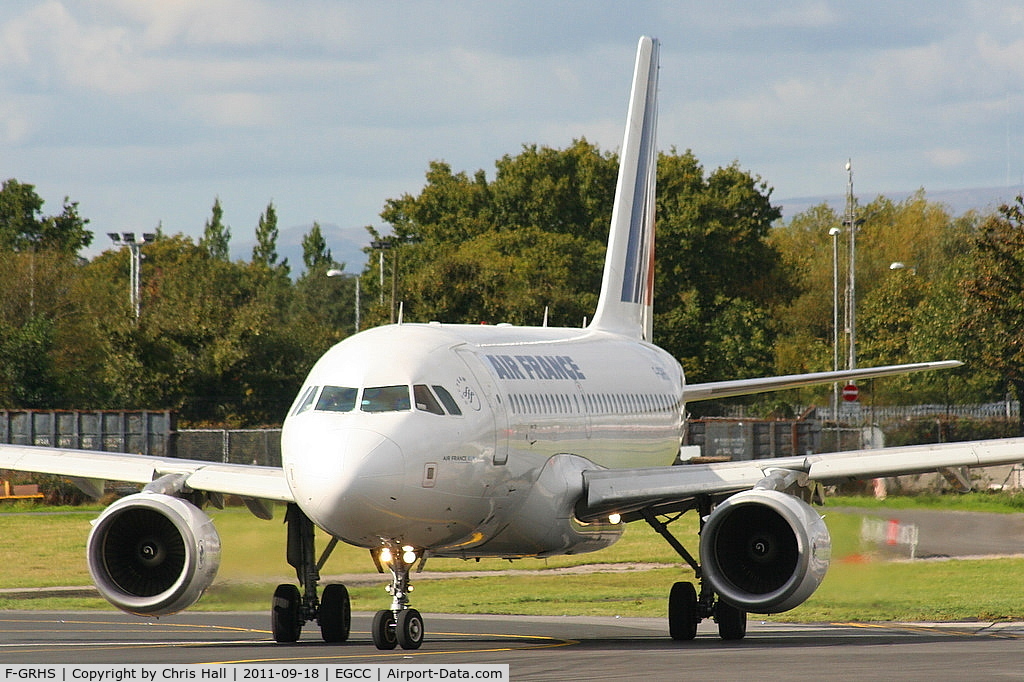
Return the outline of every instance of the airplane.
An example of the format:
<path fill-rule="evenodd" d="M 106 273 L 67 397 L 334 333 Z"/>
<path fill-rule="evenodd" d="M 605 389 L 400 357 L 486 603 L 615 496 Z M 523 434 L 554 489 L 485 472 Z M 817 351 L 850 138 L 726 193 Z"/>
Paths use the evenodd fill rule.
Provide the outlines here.
<path fill-rule="evenodd" d="M 679 362 L 652 342 L 658 40 L 642 36 L 638 45 L 600 295 L 595 315 L 584 328 L 398 323 L 355 333 L 328 350 L 314 365 L 283 422 L 281 468 L 66 449 L 0 445 L 0 468 L 63 475 L 98 498 L 104 480 L 137 482 L 143 490 L 113 502 L 94 522 L 87 543 L 87 563 L 96 588 L 113 606 L 140 616 L 161 616 L 189 608 L 213 582 L 219 563 L 220 539 L 204 505 L 220 506 L 225 495 L 240 496 L 254 516 L 269 520 L 277 503 L 286 504 L 286 562 L 295 569 L 298 584 L 281 584 L 272 594 L 272 636 L 279 643 L 298 641 L 304 624 L 316 621 L 325 642 L 345 642 L 350 634 L 351 602 L 344 584 L 319 585 L 321 569 L 339 541 L 367 549 L 379 572 L 390 572 L 390 604 L 372 617 L 372 640 L 378 649 L 419 649 L 425 637 L 424 619 L 411 604 L 411 574 L 433 557 L 516 559 L 592 552 L 613 545 L 629 522 L 643 520 L 657 530 L 695 573 L 699 585 L 683 580 L 670 587 L 668 633 L 675 640 L 693 640 L 700 620 L 714 618 L 722 639 L 742 639 L 749 613 L 779 613 L 801 604 L 819 587 L 829 564 L 831 543 L 827 528 L 810 503 L 821 501 L 821 485 L 959 466 L 986 466 L 1024 461 L 1024 438 L 859 451 L 758 460 L 678 465 L 688 402 L 957 366 L 945 361 L 687 385 Z M 700 516 L 699 554 L 695 558 L 669 530 L 669 523 L 691 509 Z M 313 527 L 323 529 L 331 539 L 318 556 Z"/>

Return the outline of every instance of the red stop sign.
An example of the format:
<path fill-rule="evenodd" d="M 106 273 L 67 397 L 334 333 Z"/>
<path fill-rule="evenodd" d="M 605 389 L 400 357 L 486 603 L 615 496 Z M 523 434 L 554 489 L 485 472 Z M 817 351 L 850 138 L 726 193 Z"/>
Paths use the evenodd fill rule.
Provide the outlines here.
<path fill-rule="evenodd" d="M 847 402 L 853 402 L 857 400 L 859 395 L 859 390 L 857 386 L 851 383 L 843 387 L 842 392 L 843 400 Z"/>

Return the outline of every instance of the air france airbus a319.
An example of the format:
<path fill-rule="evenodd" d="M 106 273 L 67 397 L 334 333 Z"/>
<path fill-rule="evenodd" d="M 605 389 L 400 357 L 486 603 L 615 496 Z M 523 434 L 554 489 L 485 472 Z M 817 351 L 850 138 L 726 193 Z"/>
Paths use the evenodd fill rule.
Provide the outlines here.
<path fill-rule="evenodd" d="M 821 517 L 808 505 L 823 484 L 964 465 L 981 466 L 1024 461 L 1024 439 L 837 453 L 775 459 L 672 466 L 680 450 L 687 401 L 956 366 L 943 362 L 688 385 L 678 361 L 652 343 L 658 41 L 645 37 L 639 41 L 599 302 L 594 318 L 586 328 L 566 328 L 399 323 L 355 334 L 330 349 L 313 367 L 283 424 L 281 468 L 8 445 L 0 446 L 0 468 L 65 475 L 87 490 L 98 491 L 103 479 L 144 483 L 142 491 L 114 502 L 94 523 L 87 544 L 87 563 L 98 591 L 116 607 L 141 616 L 167 615 L 191 606 L 213 581 L 219 563 L 220 539 L 203 506 L 230 494 L 242 497 L 256 517 L 270 518 L 274 502 L 287 504 L 287 562 L 295 568 L 299 585 L 281 584 L 272 596 L 272 630 L 277 642 L 296 642 L 305 623 L 317 622 L 324 641 L 341 643 L 349 638 L 350 600 L 344 584 L 319 585 L 319 571 L 338 541 L 367 549 L 378 570 L 391 572 L 390 604 L 374 616 L 371 636 L 378 649 L 419 648 L 424 638 L 424 619 L 410 603 L 410 573 L 431 557 L 541 557 L 597 551 L 617 541 L 626 522 L 644 520 L 657 529 L 697 574 L 700 590 L 686 580 L 672 585 L 668 600 L 669 634 L 676 639 L 692 639 L 702 618 L 714 618 L 723 639 L 744 637 L 747 613 L 777 613 L 798 606 L 817 589 L 829 565 L 830 537 Z M 667 521 L 690 509 L 702 518 L 698 557 L 692 556 L 668 530 Z M 314 525 L 333 538 L 319 557 L 314 547 Z"/>

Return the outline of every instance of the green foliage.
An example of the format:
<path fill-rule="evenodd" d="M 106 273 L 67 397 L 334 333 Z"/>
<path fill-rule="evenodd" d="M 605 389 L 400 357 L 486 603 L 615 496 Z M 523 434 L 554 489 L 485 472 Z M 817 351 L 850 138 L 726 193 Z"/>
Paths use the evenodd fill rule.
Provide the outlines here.
<path fill-rule="evenodd" d="M 71 255 L 92 242 L 92 233 L 84 228 L 88 221 L 78 214 L 78 204 L 65 197 L 62 213 L 56 216 L 44 217 L 41 213 L 44 202 L 36 193 L 33 185 L 21 183 L 15 179 L 7 179 L 0 189 L 0 251 L 57 251 Z"/>
<path fill-rule="evenodd" d="M 40 316 L 32 316 L 21 326 L 15 326 L 0 319 L 0 404 L 17 405 L 28 407 L 41 407 L 46 405 L 55 388 L 55 380 L 52 360 L 50 356 L 54 343 L 54 328 L 50 321 Z"/>
<path fill-rule="evenodd" d="M 277 241 L 279 234 L 276 209 L 271 201 L 259 219 L 255 234 L 256 238 L 256 243 L 253 248 L 251 261 L 253 265 L 278 274 L 286 279 L 291 271 L 286 259 L 278 263 Z"/>
<path fill-rule="evenodd" d="M 305 235 L 302 241 L 303 259 L 306 269 L 306 276 L 323 275 L 327 269 L 335 266 L 330 250 L 327 245 L 319 224 L 314 222 L 310 232 Z"/>
<path fill-rule="evenodd" d="M 977 357 L 986 365 L 994 370 L 1012 386 L 1019 400 L 1024 400 L 1024 197 L 1018 196 L 1015 204 L 1000 206 L 999 215 L 990 217 L 980 226 L 973 244 L 972 268 L 963 279 L 963 291 L 968 303 L 962 323 L 962 330 L 978 340 Z M 1024 420 L 1020 431 L 1024 434 Z"/>
<path fill-rule="evenodd" d="M 691 381 L 705 381 L 770 374 L 777 326 L 770 311 L 787 300 L 794 289 L 777 248 L 768 240 L 772 223 L 780 217 L 780 209 L 770 204 L 771 189 L 757 177 L 743 171 L 735 164 L 707 174 L 690 151 L 680 155 L 674 151 L 659 158 L 658 181 L 658 256 L 655 285 L 656 309 L 654 328 L 656 342 L 681 360 Z"/>
<path fill-rule="evenodd" d="M 126 294 L 129 266 L 126 250 L 105 252 L 86 264 L 74 252 L 91 239 L 76 203 L 65 200 L 62 214 L 47 218 L 33 186 L 11 179 L 0 190 L 0 355 L 0 404 L 9 407 L 169 408 L 179 410 L 185 423 L 257 424 L 278 422 L 307 370 L 320 353 L 355 330 L 355 276 L 326 277 L 336 264 L 318 222 L 303 239 L 304 275 L 294 282 L 277 252 L 277 208 L 271 202 L 259 217 L 251 263 L 229 262 L 230 233 L 217 198 L 198 244 L 183 235 L 163 236 L 143 248 L 141 316 L 136 320 Z M 619 160 L 583 139 L 561 150 L 532 145 L 496 161 L 495 174 L 456 172 L 440 160 L 429 165 L 421 192 L 387 200 L 381 214 L 392 234 L 368 233 L 390 247 L 373 253 L 362 275 L 363 328 L 392 320 L 392 303 L 403 303 L 406 321 L 540 324 L 547 310 L 550 325 L 580 326 L 596 307 Z M 834 240 L 828 230 L 843 227 L 839 215 L 822 204 L 781 225 L 767 183 L 734 164 L 707 173 L 692 153 L 673 150 L 658 157 L 655 341 L 679 358 L 692 382 L 829 369 L 832 364 L 832 249 L 837 246 L 841 285 L 846 285 L 847 233 Z M 999 215 L 954 217 L 919 193 L 898 203 L 881 196 L 858 210 L 858 365 L 954 358 L 968 361 L 966 368 L 866 383 L 864 398 L 878 404 L 979 402 L 1002 396 L 1008 384 L 1024 391 L 1024 236 L 1024 203 L 1002 208 Z M 827 402 L 829 387 L 776 394 L 763 407 L 785 412 L 791 403 Z M 711 414 L 719 406 L 703 402 L 692 407 Z M 896 260 L 908 267 L 889 270 Z"/>
<path fill-rule="evenodd" d="M 618 157 L 579 139 L 563 150 L 526 145 L 517 156 L 506 155 L 496 163 L 496 177 L 489 183 L 483 171 L 455 173 L 445 163 L 431 163 L 422 193 L 388 201 L 381 217 L 390 223 L 397 244 L 388 250 L 388 272 L 409 320 L 540 324 L 546 308 L 552 325 L 577 326 L 590 316 L 596 306 L 617 174 Z M 658 240 L 655 341 L 679 357 L 692 377 L 698 380 L 764 374 L 772 367 L 775 330 L 772 307 L 792 290 L 777 250 L 766 241 L 773 221 L 780 217 L 764 182 L 733 165 L 706 175 L 693 155 L 673 152 L 659 157 Z M 388 318 L 387 310 L 374 309 L 370 320 L 380 322 Z M 369 291 L 379 287 L 379 280 L 364 279 Z M 376 292 L 389 301 L 391 292 Z"/>
<path fill-rule="evenodd" d="M 229 260 L 231 230 L 223 222 L 223 210 L 218 196 L 213 204 L 211 218 L 205 224 L 203 237 L 200 239 L 199 246 L 207 252 L 211 258 L 223 261 Z"/>
<path fill-rule="evenodd" d="M 862 220 L 857 232 L 856 315 L 857 365 L 862 367 L 934 360 L 958 359 L 969 363 L 961 369 L 896 377 L 864 385 L 865 397 L 877 404 L 952 403 L 984 402 L 998 397 L 999 374 L 991 363 L 980 361 L 979 345 L 985 333 L 963 325 L 973 306 L 965 295 L 964 279 L 976 269 L 974 243 L 979 219 L 974 213 L 954 219 L 943 206 L 928 201 L 922 191 L 899 203 L 881 196 L 856 211 Z M 776 370 L 782 374 L 831 369 L 833 358 L 833 245 L 837 250 L 839 270 L 839 367 L 847 366 L 847 274 L 849 234 L 838 213 L 822 204 L 794 217 L 788 224 L 778 226 L 771 235 L 797 285 L 797 295 L 779 310 L 780 335 L 775 348 Z M 830 386 L 796 392 L 795 401 L 828 403 Z M 841 230 L 835 243 L 828 231 Z"/>

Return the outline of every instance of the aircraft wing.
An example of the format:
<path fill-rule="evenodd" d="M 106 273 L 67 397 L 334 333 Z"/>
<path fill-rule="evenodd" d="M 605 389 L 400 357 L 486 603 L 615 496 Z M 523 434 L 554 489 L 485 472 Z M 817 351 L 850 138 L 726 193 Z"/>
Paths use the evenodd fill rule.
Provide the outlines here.
<path fill-rule="evenodd" d="M 181 474 L 185 476 L 185 485 L 193 490 L 235 495 L 245 498 L 285 502 L 294 502 L 293 496 L 281 468 L 261 466 L 210 462 L 197 460 L 166 458 L 120 453 L 0 444 L 0 469 L 59 475 L 80 481 L 97 481 L 112 480 L 147 484 L 164 475 Z"/>
<path fill-rule="evenodd" d="M 627 520 L 636 519 L 640 509 L 687 509 L 686 502 L 700 495 L 723 496 L 751 488 L 774 471 L 794 472 L 802 485 L 810 481 L 829 485 L 860 479 L 929 472 L 947 467 L 964 466 L 976 467 L 1012 464 L 1024 461 L 1024 438 L 1001 439 L 850 451 L 793 457 L 630 469 L 604 469 L 584 471 L 584 494 L 579 511 L 581 518 L 592 519 L 615 512 Z"/>
<path fill-rule="evenodd" d="M 822 372 L 693 384 L 684 386 L 683 399 L 687 402 L 723 398 L 821 384 L 898 375 L 923 371 L 954 368 L 963 364 L 958 361 L 938 361 L 876 367 L 832 372 Z"/>

